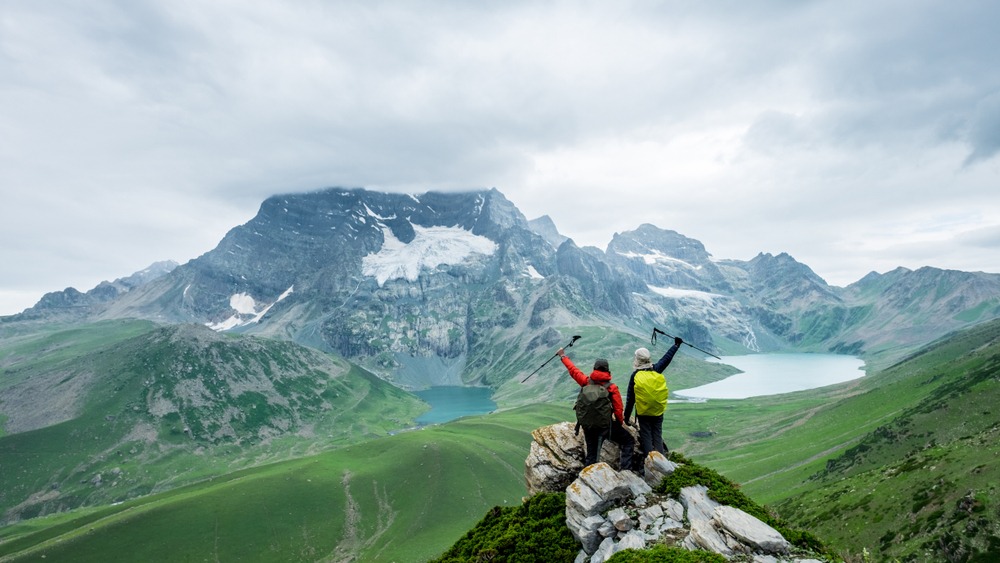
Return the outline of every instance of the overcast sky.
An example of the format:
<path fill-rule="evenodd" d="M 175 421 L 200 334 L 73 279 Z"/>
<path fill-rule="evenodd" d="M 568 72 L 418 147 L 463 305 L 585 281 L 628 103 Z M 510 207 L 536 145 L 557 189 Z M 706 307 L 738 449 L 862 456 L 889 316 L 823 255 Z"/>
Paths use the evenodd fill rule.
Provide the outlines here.
<path fill-rule="evenodd" d="M 787 252 L 832 284 L 845 286 L 871 272 L 927 266 L 1000 273 L 1000 32 L 1000 3 L 988 1 L 524 2 L 162 0 L 0 0 L 0 316 L 33 305 L 44 293 L 72 286 L 83 291 L 169 258 L 183 263 L 214 248 L 228 230 L 251 219 L 267 196 L 339 186 L 413 192 L 498 188 L 531 219 L 546 214 L 578 244 L 605 248 L 612 235 L 648 222 L 702 241 L 715 258 L 749 259 L 761 252 Z"/>

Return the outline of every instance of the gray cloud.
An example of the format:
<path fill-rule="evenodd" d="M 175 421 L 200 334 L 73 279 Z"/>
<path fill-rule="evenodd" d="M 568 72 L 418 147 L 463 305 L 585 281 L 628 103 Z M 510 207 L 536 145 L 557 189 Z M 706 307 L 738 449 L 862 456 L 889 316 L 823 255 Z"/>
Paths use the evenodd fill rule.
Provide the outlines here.
<path fill-rule="evenodd" d="M 906 2 L 550 3 L 273 2 L 109 1 L 5 3 L 0 8 L 0 179 L 6 210 L 0 236 L 20 243 L 1 248 L 0 315 L 30 305 L 42 293 L 71 285 L 84 289 L 166 258 L 184 261 L 212 248 L 228 229 L 250 218 L 266 196 L 335 185 L 364 186 L 395 191 L 498 187 L 530 217 L 547 214 L 580 243 L 604 246 L 612 234 L 648 221 L 699 239 L 719 258 L 750 258 L 759 251 L 789 252 L 832 282 L 847 284 L 872 270 L 929 264 L 1000 272 L 1000 262 L 969 241 L 996 227 L 1000 210 L 996 198 L 1000 73 L 992 59 L 1000 44 L 993 29 L 1000 7 L 980 2 Z"/>
<path fill-rule="evenodd" d="M 1000 90 L 986 96 L 976 105 L 976 109 L 972 119 L 969 136 L 969 141 L 973 149 L 966 161 L 967 166 L 980 161 L 988 160 L 1000 152 Z"/>

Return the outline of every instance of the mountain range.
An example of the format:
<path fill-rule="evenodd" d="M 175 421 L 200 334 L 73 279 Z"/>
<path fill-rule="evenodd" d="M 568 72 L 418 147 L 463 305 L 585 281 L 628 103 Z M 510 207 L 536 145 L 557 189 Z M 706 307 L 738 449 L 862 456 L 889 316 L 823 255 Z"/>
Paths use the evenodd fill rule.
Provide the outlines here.
<path fill-rule="evenodd" d="M 548 216 L 529 220 L 496 189 L 462 193 L 389 194 L 359 189 L 334 189 L 268 198 L 252 220 L 229 231 L 216 248 L 180 266 L 163 261 L 140 273 L 82 293 L 72 288 L 45 295 L 37 305 L 3 322 L 48 319 L 99 320 L 137 318 L 162 323 L 198 323 L 218 330 L 286 339 L 339 355 L 406 389 L 445 384 L 483 384 L 497 388 L 519 370 L 510 366 L 511 349 L 539 353 L 550 348 L 574 325 L 611 326 L 646 335 L 651 326 L 666 327 L 707 351 L 735 353 L 788 350 L 855 354 L 885 365 L 943 334 L 1000 316 L 1000 275 L 926 268 L 870 274 L 845 288 L 832 286 L 788 254 L 761 254 L 748 261 L 715 259 L 698 240 L 647 223 L 614 236 L 605 250 L 579 246 L 559 232 Z"/>

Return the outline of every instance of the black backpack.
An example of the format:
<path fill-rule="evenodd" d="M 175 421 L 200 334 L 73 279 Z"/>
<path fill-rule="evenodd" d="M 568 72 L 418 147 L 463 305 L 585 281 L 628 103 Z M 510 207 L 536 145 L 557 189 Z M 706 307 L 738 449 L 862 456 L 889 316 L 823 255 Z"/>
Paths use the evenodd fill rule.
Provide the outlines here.
<path fill-rule="evenodd" d="M 582 386 L 579 393 L 574 407 L 577 417 L 577 424 L 586 429 L 604 429 L 609 427 L 611 418 L 613 414 L 613 408 L 610 393 L 607 388 L 607 384 L 594 383 L 591 379 L 587 385 Z"/>

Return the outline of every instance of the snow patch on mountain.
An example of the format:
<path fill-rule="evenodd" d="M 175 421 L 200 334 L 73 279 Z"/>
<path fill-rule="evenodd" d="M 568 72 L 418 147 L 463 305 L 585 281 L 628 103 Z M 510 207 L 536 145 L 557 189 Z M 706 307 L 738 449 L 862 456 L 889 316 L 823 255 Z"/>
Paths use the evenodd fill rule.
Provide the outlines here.
<path fill-rule="evenodd" d="M 404 243 L 397 239 L 387 227 L 382 228 L 384 241 L 381 249 L 362 258 L 362 274 L 368 276 L 375 277 L 379 286 L 392 279 L 404 279 L 411 282 L 417 281 L 420 272 L 425 268 L 432 269 L 442 265 L 454 265 L 462 263 L 474 254 L 491 255 L 499 248 L 492 240 L 458 227 L 424 227 L 413 225 L 415 236 L 411 242 Z"/>
<path fill-rule="evenodd" d="M 662 296 L 675 299 L 698 299 L 710 302 L 717 298 L 724 298 L 724 295 L 701 291 L 675 288 L 670 287 L 664 288 L 646 285 L 650 290 Z"/>
<path fill-rule="evenodd" d="M 529 278 L 536 279 L 544 279 L 544 276 L 539 273 L 532 265 L 527 265 L 527 274 Z"/>
<path fill-rule="evenodd" d="M 259 322 L 262 318 L 273 306 L 293 293 L 295 286 L 291 286 L 272 303 L 264 305 L 258 312 L 258 305 L 254 298 L 246 293 L 237 293 L 230 297 L 230 307 L 237 312 L 228 318 L 218 323 L 205 323 L 210 329 L 217 331 L 224 331 Z"/>
<path fill-rule="evenodd" d="M 230 307 L 240 314 L 246 315 L 250 315 L 255 313 L 256 302 L 250 294 L 242 293 L 231 295 L 230 300 Z"/>
<path fill-rule="evenodd" d="M 389 217 L 384 217 L 379 215 L 370 209 L 367 204 L 363 204 L 365 209 L 368 216 L 373 217 L 382 221 L 394 219 L 397 218 L 395 214 Z"/>
<path fill-rule="evenodd" d="M 653 251 L 652 253 L 642 254 L 634 252 L 618 253 L 628 259 L 642 259 L 646 265 L 654 265 L 658 263 L 673 263 L 682 265 L 693 270 L 701 270 L 703 266 L 697 266 L 683 260 L 668 256 L 658 251 Z"/>

